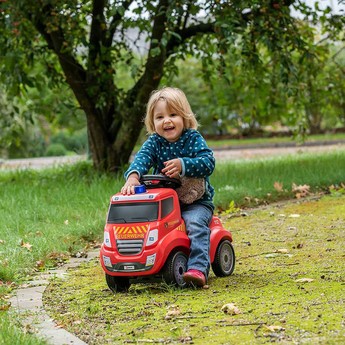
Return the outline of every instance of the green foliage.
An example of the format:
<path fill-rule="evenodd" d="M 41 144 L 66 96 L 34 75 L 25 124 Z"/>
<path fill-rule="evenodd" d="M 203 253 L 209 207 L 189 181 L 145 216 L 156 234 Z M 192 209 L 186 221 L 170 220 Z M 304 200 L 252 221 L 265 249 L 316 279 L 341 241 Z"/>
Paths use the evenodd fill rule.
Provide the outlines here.
<path fill-rule="evenodd" d="M 85 153 L 87 150 L 87 137 L 86 128 L 71 133 L 66 130 L 63 130 L 58 132 L 51 137 L 51 145 L 54 144 L 59 144 L 64 146 L 66 150 L 78 153 Z"/>
<path fill-rule="evenodd" d="M 313 131 L 318 129 L 320 120 L 328 111 L 337 115 L 328 123 L 338 124 L 343 115 L 343 97 L 332 97 L 332 102 L 318 101 L 329 92 L 336 95 L 343 84 L 340 71 L 332 87 L 324 81 L 332 75 L 324 62 L 330 58 L 328 45 L 336 46 L 343 38 L 344 17 L 334 14 L 328 9 L 312 8 L 299 1 L 186 1 L 104 1 L 99 3 L 90 1 L 53 1 L 34 2 L 27 0 L 15 0 L 0 2 L 0 53 L 3 58 L 0 68 L 0 78 L 9 95 L 21 95 L 31 92 L 33 102 L 40 105 L 27 107 L 28 112 L 15 112 L 30 119 L 46 115 L 51 123 L 59 120 L 69 122 L 70 114 L 60 107 L 55 111 L 44 111 L 55 94 L 44 95 L 46 85 L 51 89 L 58 83 L 70 86 L 75 97 L 62 91 L 57 100 L 66 99 L 75 111 L 77 102 L 87 118 L 80 129 L 87 123 L 90 146 L 95 165 L 100 170 L 120 169 L 129 159 L 142 127 L 141 121 L 150 92 L 158 87 L 163 77 L 169 78 L 178 72 L 177 61 L 184 61 L 191 56 L 200 61 L 207 84 L 201 88 L 204 100 L 209 94 L 211 101 L 204 109 L 200 106 L 196 109 L 200 115 L 207 114 L 209 124 L 215 119 L 223 121 L 224 127 L 237 126 L 239 130 L 247 130 L 279 120 L 304 134 L 308 127 Z M 317 41 L 318 35 L 328 35 L 329 39 Z M 314 77 L 316 70 L 325 73 L 320 77 Z M 299 17 L 291 15 L 292 10 L 299 11 Z M 43 95 L 46 101 L 38 101 Z M 219 76 L 224 80 L 218 84 Z M 129 79 L 123 80 L 123 74 Z"/>
<path fill-rule="evenodd" d="M 234 200 L 231 200 L 228 206 L 225 211 L 222 212 L 222 215 L 230 215 L 238 213 L 241 209 L 238 207 L 236 207 L 235 202 Z"/>
<path fill-rule="evenodd" d="M 48 146 L 45 153 L 45 156 L 65 156 L 67 153 L 66 147 L 63 144 L 59 143 L 53 143 Z"/>

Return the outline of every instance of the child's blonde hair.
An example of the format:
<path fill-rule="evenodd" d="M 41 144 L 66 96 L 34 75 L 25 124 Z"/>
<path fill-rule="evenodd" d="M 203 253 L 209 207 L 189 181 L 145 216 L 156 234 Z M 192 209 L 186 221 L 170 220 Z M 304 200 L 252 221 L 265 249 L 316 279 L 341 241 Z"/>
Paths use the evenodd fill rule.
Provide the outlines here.
<path fill-rule="evenodd" d="M 153 91 L 151 95 L 147 105 L 146 114 L 144 122 L 148 133 L 151 134 L 155 132 L 154 123 L 154 108 L 159 100 L 165 100 L 170 110 L 183 118 L 184 126 L 185 129 L 198 129 L 198 124 L 197 119 L 192 111 L 189 103 L 186 96 L 183 91 L 177 88 L 169 87 L 164 87 L 161 89 Z"/>

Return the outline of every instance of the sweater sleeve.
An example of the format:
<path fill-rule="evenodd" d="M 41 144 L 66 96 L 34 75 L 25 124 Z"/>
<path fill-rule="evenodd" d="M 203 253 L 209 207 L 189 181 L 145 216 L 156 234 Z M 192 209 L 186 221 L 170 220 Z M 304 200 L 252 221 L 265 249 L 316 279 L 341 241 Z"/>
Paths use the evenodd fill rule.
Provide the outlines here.
<path fill-rule="evenodd" d="M 135 156 L 133 161 L 125 173 L 124 176 L 126 180 L 131 173 L 136 172 L 140 177 L 148 173 L 150 169 L 154 164 L 156 160 L 155 149 L 155 144 L 153 138 L 149 137 L 143 144 L 142 146 Z"/>
<path fill-rule="evenodd" d="M 213 151 L 209 148 L 205 140 L 200 133 L 196 132 L 189 144 L 189 157 L 182 157 L 183 163 L 183 167 L 182 171 L 181 176 L 194 177 L 204 177 L 209 176 L 213 173 L 215 166 L 215 159 L 213 155 Z"/>

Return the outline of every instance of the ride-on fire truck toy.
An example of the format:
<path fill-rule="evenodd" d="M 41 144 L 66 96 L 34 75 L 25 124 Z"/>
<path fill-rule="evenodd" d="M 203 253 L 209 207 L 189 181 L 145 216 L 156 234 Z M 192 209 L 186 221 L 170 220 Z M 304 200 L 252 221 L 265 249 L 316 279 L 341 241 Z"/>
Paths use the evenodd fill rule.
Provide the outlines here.
<path fill-rule="evenodd" d="M 115 194 L 111 198 L 104 233 L 104 240 L 100 252 L 100 259 L 105 275 L 108 287 L 114 292 L 122 292 L 127 291 L 132 283 L 156 280 L 164 281 L 168 284 L 173 284 L 179 287 L 185 287 L 186 284 L 183 279 L 183 274 L 186 270 L 190 244 L 186 231 L 185 224 L 181 216 L 179 201 L 175 188 L 180 186 L 180 180 L 158 175 L 144 175 L 141 180 L 142 185 L 134 187 L 136 194 L 130 195 Z M 234 269 L 235 261 L 235 255 L 232 243 L 232 236 L 230 232 L 224 229 L 219 218 L 214 215 L 210 227 L 211 231 L 210 240 L 210 256 L 212 268 L 215 275 L 219 277 L 231 275 Z"/>

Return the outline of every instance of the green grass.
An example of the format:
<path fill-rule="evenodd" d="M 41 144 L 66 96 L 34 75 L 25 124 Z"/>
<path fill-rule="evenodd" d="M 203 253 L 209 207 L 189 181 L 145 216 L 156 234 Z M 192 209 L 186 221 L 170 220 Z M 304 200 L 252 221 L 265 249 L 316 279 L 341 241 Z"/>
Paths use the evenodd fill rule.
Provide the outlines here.
<path fill-rule="evenodd" d="M 90 164 L 82 163 L 74 166 L 40 171 L 31 170 L 10 172 L 1 172 L 0 177 L 0 277 L 1 281 L 20 281 L 27 278 L 35 270 L 47 268 L 58 264 L 69 256 L 86 249 L 87 244 L 101 239 L 107 209 L 110 196 L 119 190 L 123 182 L 122 177 L 115 178 L 107 175 L 100 176 L 92 171 Z M 333 184 L 345 183 L 345 150 L 330 154 L 307 154 L 268 159 L 220 163 L 210 179 L 215 189 L 215 203 L 218 209 L 226 210 L 232 200 L 239 206 L 260 204 L 293 197 L 291 190 L 292 183 L 299 185 L 309 184 L 313 192 L 327 191 L 328 187 Z M 282 183 L 285 191 L 279 192 L 274 189 L 274 182 Z"/>
<path fill-rule="evenodd" d="M 292 184 L 310 186 L 310 191 L 315 192 L 326 191 L 330 185 L 335 184 L 345 183 L 345 150 L 343 151 L 337 151 L 333 153 L 303 154 L 292 155 L 263 159 L 229 162 L 218 164 L 215 172 L 211 177 L 211 182 L 215 187 L 215 204 L 223 209 L 226 209 L 230 200 L 234 200 L 240 206 L 260 204 L 293 197 Z M 274 182 L 279 182 L 283 187 L 283 192 L 278 192 L 274 187 Z"/>
<path fill-rule="evenodd" d="M 99 239 L 103 228 L 110 195 L 118 191 L 120 187 L 120 181 L 108 176 L 99 176 L 92 172 L 90 165 L 85 162 L 76 166 L 61 168 L 57 170 L 33 171 L 18 171 L 11 173 L 2 173 L 0 179 L 0 226 L 1 254 L 0 279 L 4 281 L 12 280 L 19 281 L 32 273 L 34 268 L 49 267 L 58 263 L 66 257 L 82 250 L 87 243 L 93 240 Z"/>
<path fill-rule="evenodd" d="M 18 319 L 15 319 L 8 314 L 0 310 L 0 344 L 3 345 L 47 345 L 46 341 L 42 340 L 31 334 L 30 333 L 34 330 L 30 330 L 30 325 L 27 325 L 27 329 L 23 329 L 23 327 L 18 321 Z"/>
<path fill-rule="evenodd" d="M 93 172 L 90 163 L 84 162 L 76 165 L 38 171 L 29 170 L 6 172 L 0 171 L 0 310 L 6 310 L 7 296 L 19 283 L 27 281 L 37 271 L 57 266 L 78 252 L 87 251 L 95 242 L 102 240 L 104 223 L 110 196 L 118 191 L 123 183 L 122 176 L 114 177 Z M 291 183 L 310 185 L 313 192 L 328 191 L 329 185 L 345 183 L 345 150 L 336 153 L 311 155 L 305 154 L 277 158 L 230 162 L 218 165 L 211 179 L 216 191 L 215 202 L 218 209 L 226 210 L 232 200 L 239 206 L 268 203 L 278 200 L 292 198 Z M 0 332 L 10 339 L 13 329 L 7 322 L 1 323 Z M 283 183 L 284 191 L 278 193 L 274 188 L 274 182 Z M 239 280 L 239 284 L 245 284 L 245 281 Z"/>
<path fill-rule="evenodd" d="M 294 144 L 298 145 L 303 143 L 298 141 L 294 138 L 290 136 L 283 136 L 281 137 L 271 137 L 251 138 L 215 140 L 209 139 L 207 141 L 208 145 L 213 148 L 230 147 L 235 148 L 241 146 L 247 147 L 265 145 L 265 146 L 269 145 L 290 144 Z M 304 144 L 319 142 L 332 141 L 336 142 L 345 140 L 345 133 L 339 133 L 335 134 L 329 133 L 330 134 L 325 133 L 327 134 L 311 135 L 305 138 Z"/>
<path fill-rule="evenodd" d="M 183 344 L 238 344 L 245 345 L 278 343 L 287 344 L 345 344 L 345 330 L 344 317 L 345 309 L 344 286 L 345 282 L 343 273 L 345 269 L 343 250 L 345 243 L 345 196 L 332 195 L 317 201 L 303 202 L 249 212 L 248 217 L 223 218 L 224 224 L 232 231 L 237 261 L 233 275 L 223 278 L 217 278 L 211 273 L 209 281 L 210 289 L 186 289 L 180 290 L 160 284 L 138 284 L 132 286 L 127 294 L 112 294 L 106 285 L 103 272 L 97 259 L 76 270 L 70 271 L 68 279 L 53 281 L 44 295 L 44 301 L 49 312 L 59 323 L 88 343 L 97 344 L 137 344 L 144 343 Z M 234 303 L 240 312 L 234 315 L 224 313 L 221 308 L 228 303 Z M 175 310 L 176 314 L 168 317 L 169 310 Z"/>

